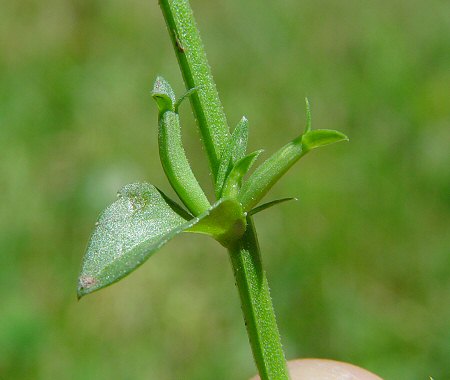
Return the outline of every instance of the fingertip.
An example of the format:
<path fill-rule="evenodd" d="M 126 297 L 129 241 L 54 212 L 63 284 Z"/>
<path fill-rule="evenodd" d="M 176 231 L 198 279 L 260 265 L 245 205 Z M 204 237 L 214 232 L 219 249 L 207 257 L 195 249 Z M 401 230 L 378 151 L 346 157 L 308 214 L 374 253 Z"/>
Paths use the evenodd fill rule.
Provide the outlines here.
<path fill-rule="evenodd" d="M 382 378 L 364 369 L 348 363 L 325 359 L 296 359 L 288 362 L 288 369 L 292 380 L 362 380 L 382 380 Z M 260 380 L 259 375 L 250 380 Z"/>

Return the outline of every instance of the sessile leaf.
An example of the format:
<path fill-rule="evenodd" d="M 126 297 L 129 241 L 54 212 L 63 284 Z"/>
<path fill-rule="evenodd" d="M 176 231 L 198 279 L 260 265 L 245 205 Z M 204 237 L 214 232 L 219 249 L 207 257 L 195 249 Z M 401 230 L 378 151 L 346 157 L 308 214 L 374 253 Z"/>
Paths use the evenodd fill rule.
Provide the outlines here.
<path fill-rule="evenodd" d="M 258 157 L 264 150 L 258 150 L 242 158 L 236 162 L 225 181 L 222 191 L 222 196 L 225 197 L 237 198 L 240 189 L 242 184 L 243 178 L 248 172 Z"/>
<path fill-rule="evenodd" d="M 237 201 L 224 199 L 218 202 L 199 217 L 194 217 L 188 213 L 154 186 L 147 183 L 135 183 L 124 186 L 118 193 L 118 199 L 102 212 L 97 222 L 87 248 L 78 282 L 78 298 L 112 284 L 129 274 L 141 265 L 155 252 L 174 237 L 185 231 L 210 235 L 224 245 L 229 241 L 240 237 L 245 231 L 245 219 L 240 205 Z"/>
<path fill-rule="evenodd" d="M 78 284 L 78 298 L 82 296 L 109 285 L 117 281 L 130 273 L 148 259 L 151 255 L 168 241 L 191 225 L 189 215 L 173 202 L 168 203 L 168 198 L 161 193 L 157 188 L 147 183 L 135 183 L 124 186 L 118 193 L 118 199 L 105 210 L 100 216 L 87 247 Z"/>
<path fill-rule="evenodd" d="M 313 149 L 323 146 L 342 141 L 349 141 L 345 135 L 338 131 L 325 129 L 311 130 L 311 114 L 308 100 L 306 98 L 306 127 L 304 133 L 291 141 L 276 152 L 260 165 L 256 169 L 243 185 L 239 192 L 238 198 L 243 207 L 244 211 L 248 212 L 253 209 L 279 179 L 303 156 Z"/>
<path fill-rule="evenodd" d="M 220 160 L 215 187 L 217 199 L 221 197 L 224 185 L 227 177 L 235 164 L 245 156 L 248 140 L 248 119 L 244 116 L 235 128 L 227 145 L 221 155 Z"/>

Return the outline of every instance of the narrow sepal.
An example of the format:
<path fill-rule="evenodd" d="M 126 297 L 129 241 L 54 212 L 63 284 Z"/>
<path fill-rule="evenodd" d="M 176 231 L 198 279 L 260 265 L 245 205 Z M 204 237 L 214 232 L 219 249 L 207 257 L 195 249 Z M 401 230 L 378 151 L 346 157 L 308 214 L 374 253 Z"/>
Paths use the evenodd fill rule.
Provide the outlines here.
<path fill-rule="evenodd" d="M 258 150 L 240 159 L 233 167 L 230 173 L 226 179 L 223 188 L 221 196 L 225 197 L 229 197 L 236 198 L 242 184 L 243 177 L 246 175 L 256 160 L 263 151 L 264 150 Z"/>
<path fill-rule="evenodd" d="M 227 145 L 221 155 L 216 180 L 215 191 L 218 198 L 220 197 L 225 181 L 233 166 L 237 161 L 244 157 L 246 152 L 248 139 L 248 121 L 244 116 L 235 128 Z"/>
<path fill-rule="evenodd" d="M 175 112 L 179 113 L 178 112 L 178 109 L 181 104 L 185 99 L 189 97 L 195 93 L 199 90 L 199 87 L 195 87 L 190 89 L 178 99 L 176 101 L 174 106 Z"/>
<path fill-rule="evenodd" d="M 260 212 L 279 204 L 292 200 L 297 201 L 297 198 L 293 197 L 288 197 L 290 198 L 284 198 L 268 202 L 256 207 L 248 212 L 248 214 L 249 216 L 254 215 Z"/>

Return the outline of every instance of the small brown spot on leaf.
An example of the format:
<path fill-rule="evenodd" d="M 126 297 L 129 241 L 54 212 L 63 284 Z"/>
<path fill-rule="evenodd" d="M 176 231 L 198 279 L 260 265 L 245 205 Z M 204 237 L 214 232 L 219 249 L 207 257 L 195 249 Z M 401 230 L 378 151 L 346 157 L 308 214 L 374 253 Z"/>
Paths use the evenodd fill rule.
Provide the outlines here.
<path fill-rule="evenodd" d="M 87 289 L 93 286 L 97 283 L 97 281 L 94 277 L 90 276 L 82 276 L 81 278 L 80 276 L 79 282 L 80 288 Z"/>

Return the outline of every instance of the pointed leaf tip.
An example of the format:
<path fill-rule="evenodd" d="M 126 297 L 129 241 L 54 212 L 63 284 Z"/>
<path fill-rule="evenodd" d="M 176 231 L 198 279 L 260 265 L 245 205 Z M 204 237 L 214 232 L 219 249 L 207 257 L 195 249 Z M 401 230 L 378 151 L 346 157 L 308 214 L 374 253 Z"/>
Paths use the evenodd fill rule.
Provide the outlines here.
<path fill-rule="evenodd" d="M 160 112 L 171 111 L 175 111 L 175 105 L 176 101 L 174 92 L 170 85 L 162 76 L 158 76 L 154 83 L 153 89 L 151 93 L 157 104 L 158 108 Z"/>
<path fill-rule="evenodd" d="M 81 275 L 79 278 L 77 292 L 77 297 L 79 301 L 85 294 L 89 293 L 90 288 L 91 288 L 96 285 L 98 281 L 93 277 L 89 276 Z"/>
<path fill-rule="evenodd" d="M 147 183 L 136 183 L 124 186 L 118 193 L 118 199 L 103 212 L 99 218 L 87 248 L 78 282 L 78 298 L 114 283 L 134 270 L 144 262 L 163 245 L 185 229 L 191 226 L 191 222 L 186 220 L 186 213 L 180 213 L 180 206 L 175 206 L 175 201 L 168 202 L 166 197 L 155 187 Z"/>
<path fill-rule="evenodd" d="M 317 130 L 313 130 L 308 132 L 303 135 L 301 141 L 304 152 L 306 152 L 319 147 L 331 144 L 342 141 L 348 141 L 348 137 L 342 133 L 334 130 L 321 129 Z"/>

